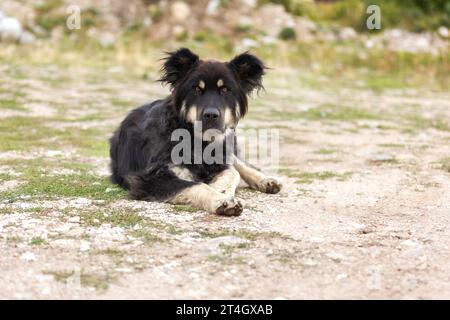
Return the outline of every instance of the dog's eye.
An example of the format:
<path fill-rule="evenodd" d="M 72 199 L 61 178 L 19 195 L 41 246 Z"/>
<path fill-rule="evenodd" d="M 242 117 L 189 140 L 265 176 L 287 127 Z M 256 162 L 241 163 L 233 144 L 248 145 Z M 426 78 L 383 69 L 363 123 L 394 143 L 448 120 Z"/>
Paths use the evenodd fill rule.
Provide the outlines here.
<path fill-rule="evenodd" d="M 224 93 L 228 92 L 228 88 L 224 86 L 223 85 L 220 89 L 221 92 Z"/>

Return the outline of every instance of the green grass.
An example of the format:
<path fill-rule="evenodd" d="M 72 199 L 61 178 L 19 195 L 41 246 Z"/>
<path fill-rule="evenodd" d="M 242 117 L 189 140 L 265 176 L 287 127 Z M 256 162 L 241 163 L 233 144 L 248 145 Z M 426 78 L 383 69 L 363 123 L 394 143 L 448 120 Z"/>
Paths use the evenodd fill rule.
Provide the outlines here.
<path fill-rule="evenodd" d="M 105 209 L 103 210 L 97 209 L 92 210 L 82 210 L 78 212 L 82 222 L 83 223 L 90 226 L 99 226 L 105 223 L 107 223 L 113 226 L 118 226 L 128 228 L 132 227 L 139 223 L 143 222 L 144 220 L 141 216 L 134 212 L 128 209 L 123 209 L 109 210 Z"/>
<path fill-rule="evenodd" d="M 8 99 L 0 99 L 0 109 L 7 109 L 17 111 L 27 111 L 27 109 L 23 104 L 23 103 L 16 101 L 18 100 Z"/>
<path fill-rule="evenodd" d="M 164 241 L 165 240 L 153 232 L 147 229 L 141 229 L 139 230 L 133 231 L 132 235 L 135 237 L 142 239 L 146 245 L 150 245 L 150 246 Z"/>
<path fill-rule="evenodd" d="M 313 152 L 316 154 L 325 155 L 333 154 L 337 152 L 338 151 L 334 149 L 330 149 L 322 148 L 320 149 L 319 149 Z"/>
<path fill-rule="evenodd" d="M 306 111 L 300 111 L 296 112 L 290 111 L 273 110 L 270 117 L 279 120 L 295 120 L 299 119 L 318 120 L 347 121 L 352 121 L 364 119 L 365 120 L 373 120 L 382 119 L 381 115 L 378 115 L 365 110 L 351 107 L 344 106 L 328 105 L 323 105 L 317 108 L 313 108 Z"/>
<path fill-rule="evenodd" d="M 330 171 L 314 172 L 297 172 L 291 169 L 284 168 L 279 171 L 285 174 L 290 177 L 297 178 L 296 183 L 303 184 L 310 184 L 317 180 L 322 180 L 335 179 L 338 181 L 346 181 L 352 176 L 353 172 L 338 173 Z"/>
<path fill-rule="evenodd" d="M 450 157 L 446 157 L 448 158 L 445 158 L 440 161 L 441 169 L 449 173 L 450 173 Z"/>
<path fill-rule="evenodd" d="M 92 287 L 99 291 L 104 291 L 108 288 L 109 284 L 113 279 L 112 275 L 106 274 L 108 275 L 103 275 L 87 273 L 83 270 L 78 274 L 74 271 L 56 270 L 46 270 L 42 274 L 52 275 L 55 280 L 56 281 L 64 283 L 67 283 L 70 278 L 75 277 L 79 277 L 79 279 L 73 279 L 75 283 L 79 280 L 79 283 L 83 286 L 88 287 Z"/>
<path fill-rule="evenodd" d="M 393 143 L 386 143 L 382 144 L 379 144 L 380 147 L 389 148 L 404 148 L 405 146 L 405 144 Z"/>
<path fill-rule="evenodd" d="M 102 178 L 90 173 L 75 174 L 51 176 L 47 175 L 43 175 L 40 171 L 34 168 L 26 171 L 25 175 L 20 178 L 26 181 L 13 190 L 9 190 L 0 194 L 0 195 L 13 201 L 24 195 L 28 195 L 34 198 L 56 199 L 63 197 L 83 197 L 100 200 L 114 200 L 126 198 L 126 192 L 119 188 L 111 184 L 107 178 Z"/>
<path fill-rule="evenodd" d="M 39 237 L 33 237 L 30 241 L 30 245 L 40 246 L 41 245 L 45 244 L 45 240 L 43 238 Z"/>
<path fill-rule="evenodd" d="M 414 130 L 414 129 L 419 130 L 430 129 L 430 128 L 442 131 L 450 132 L 450 124 L 446 117 L 444 116 L 437 117 L 432 119 L 424 118 L 422 116 L 416 115 L 411 115 L 406 118 L 406 120 L 410 128 Z"/>
<path fill-rule="evenodd" d="M 254 241 L 260 238 L 284 238 L 285 236 L 277 232 L 258 232 L 241 229 L 242 230 L 216 230 L 200 229 L 196 231 L 202 236 L 200 237 L 209 238 L 215 238 L 225 236 L 233 236 L 245 239 L 250 241 Z"/>
<path fill-rule="evenodd" d="M 13 116 L 0 120 L 0 134 L 2 138 L 0 141 L 0 152 L 13 151 L 11 150 L 22 151 L 28 151 L 39 148 L 43 148 L 56 150 L 71 146 L 77 149 L 82 153 L 89 156 L 108 156 L 108 140 L 105 132 L 96 128 L 81 129 L 81 128 L 72 127 L 61 129 L 57 126 L 54 120 L 45 118 Z"/>
<path fill-rule="evenodd" d="M 176 205 L 171 205 L 171 209 L 176 212 L 182 213 L 185 212 L 197 212 L 200 210 L 197 208 L 195 208 L 191 206 L 187 205 L 175 204 Z"/>

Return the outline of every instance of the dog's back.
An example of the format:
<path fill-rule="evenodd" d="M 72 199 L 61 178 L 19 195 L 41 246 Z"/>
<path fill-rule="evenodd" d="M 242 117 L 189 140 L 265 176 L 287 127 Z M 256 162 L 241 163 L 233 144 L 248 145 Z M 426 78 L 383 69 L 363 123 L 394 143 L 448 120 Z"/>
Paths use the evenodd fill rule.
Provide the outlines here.
<path fill-rule="evenodd" d="M 151 155 L 150 149 L 152 146 L 157 149 L 159 144 L 158 140 L 161 136 L 161 127 L 157 122 L 161 123 L 165 119 L 164 108 L 167 100 L 158 100 L 153 102 L 132 110 L 122 122 L 120 126 L 114 133 L 110 140 L 111 174 L 111 182 L 117 184 L 123 188 L 129 189 L 129 185 L 126 178 L 130 173 L 137 172 L 144 169 Z M 158 134 L 151 136 L 152 131 L 158 131 Z"/>

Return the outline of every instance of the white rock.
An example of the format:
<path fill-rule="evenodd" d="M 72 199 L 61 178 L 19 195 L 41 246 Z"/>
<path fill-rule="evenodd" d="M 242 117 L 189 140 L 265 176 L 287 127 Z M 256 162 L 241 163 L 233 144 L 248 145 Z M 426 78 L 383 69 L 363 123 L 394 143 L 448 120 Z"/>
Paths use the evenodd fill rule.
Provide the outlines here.
<path fill-rule="evenodd" d="M 22 33 L 22 27 L 20 23 L 16 18 L 10 17 L 6 17 L 1 20 L 0 21 L 0 36 L 2 40 L 10 40 L 15 41 L 19 40 L 20 37 Z"/>
<path fill-rule="evenodd" d="M 219 8 L 221 3 L 221 0 L 210 0 L 208 3 L 206 10 L 207 15 L 213 15 L 217 14 Z"/>
<path fill-rule="evenodd" d="M 401 242 L 401 245 L 411 247 L 419 247 L 420 245 L 419 243 L 409 239 L 407 240 L 405 240 Z"/>
<path fill-rule="evenodd" d="M 218 252 L 220 250 L 220 246 L 223 245 L 234 245 L 243 243 L 247 242 L 247 240 L 234 236 L 223 236 L 219 237 L 213 238 L 205 242 L 202 247 L 202 251 L 210 253 Z"/>
<path fill-rule="evenodd" d="M 326 256 L 334 261 L 339 262 L 345 259 L 345 256 L 339 253 L 333 252 L 329 252 L 331 253 L 327 253 Z"/>
<path fill-rule="evenodd" d="M 337 281 L 345 279 L 349 276 L 345 273 L 341 273 L 343 274 L 339 274 L 336 276 L 336 280 L 339 280 Z"/>
<path fill-rule="evenodd" d="M 19 39 L 19 42 L 22 44 L 27 45 L 35 42 L 36 38 L 33 34 L 27 31 L 24 31 L 21 35 Z"/>
<path fill-rule="evenodd" d="M 116 37 L 111 33 L 104 33 L 99 36 L 99 43 L 104 47 L 108 47 L 112 45 L 116 42 Z"/>
<path fill-rule="evenodd" d="M 171 14 L 174 20 L 179 21 L 181 22 L 186 20 L 189 16 L 191 12 L 189 5 L 184 2 L 181 1 L 177 1 L 172 4 L 170 8 Z"/>
<path fill-rule="evenodd" d="M 344 40 L 348 40 L 355 39 L 357 35 L 356 31 L 351 27 L 344 27 L 346 28 L 342 28 L 339 32 L 339 39 Z"/>
<path fill-rule="evenodd" d="M 241 43 L 241 45 L 245 48 L 255 48 L 259 47 L 259 43 L 256 41 L 252 39 L 248 38 L 244 38 Z"/>
<path fill-rule="evenodd" d="M 244 5 L 245 5 L 251 8 L 255 8 L 257 4 L 257 0 L 240 0 L 241 4 Z"/>
<path fill-rule="evenodd" d="M 47 296 L 51 294 L 51 289 L 49 287 L 45 287 L 47 288 L 44 288 L 41 292 L 42 295 L 46 295 Z"/>
<path fill-rule="evenodd" d="M 83 252 L 89 251 L 90 250 L 90 246 L 91 246 L 90 242 L 86 241 L 81 241 L 80 247 L 80 251 Z"/>
<path fill-rule="evenodd" d="M 34 253 L 28 251 L 24 253 L 20 256 L 20 259 L 27 262 L 36 261 L 36 257 Z"/>
<path fill-rule="evenodd" d="M 133 272 L 133 269 L 129 268 L 116 268 L 115 270 L 118 272 L 125 273 L 129 273 Z"/>
<path fill-rule="evenodd" d="M 69 217 L 68 222 L 73 223 L 80 223 L 80 218 L 79 216 L 75 216 L 70 218 Z"/>
<path fill-rule="evenodd" d="M 448 28 L 444 26 L 442 26 L 438 28 L 438 33 L 440 36 L 444 38 L 448 38 L 450 34 Z"/>

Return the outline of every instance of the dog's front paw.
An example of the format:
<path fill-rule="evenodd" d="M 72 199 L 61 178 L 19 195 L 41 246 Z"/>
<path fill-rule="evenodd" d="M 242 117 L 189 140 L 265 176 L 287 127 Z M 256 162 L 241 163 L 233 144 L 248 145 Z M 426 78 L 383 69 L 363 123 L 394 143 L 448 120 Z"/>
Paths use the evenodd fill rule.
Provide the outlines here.
<path fill-rule="evenodd" d="M 271 194 L 275 194 L 279 192 L 282 188 L 282 185 L 277 179 L 273 178 L 264 178 L 259 184 L 259 190 L 262 192 Z"/>
<path fill-rule="evenodd" d="M 219 215 L 230 216 L 238 216 L 242 213 L 243 207 L 242 201 L 241 200 L 234 197 L 229 198 L 221 200 L 219 205 L 215 211 L 215 213 Z"/>

